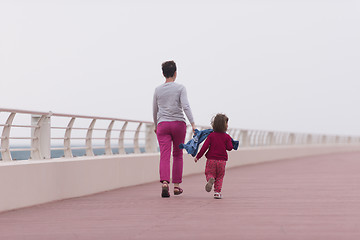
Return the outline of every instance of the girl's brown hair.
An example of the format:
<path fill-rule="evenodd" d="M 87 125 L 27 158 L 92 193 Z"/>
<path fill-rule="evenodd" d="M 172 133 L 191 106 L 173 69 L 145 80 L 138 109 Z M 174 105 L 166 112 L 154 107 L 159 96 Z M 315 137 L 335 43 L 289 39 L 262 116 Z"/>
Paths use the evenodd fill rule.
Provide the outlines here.
<path fill-rule="evenodd" d="M 215 132 L 226 132 L 227 130 L 227 124 L 229 119 L 228 118 L 225 114 L 218 114 L 212 119 L 211 124 L 214 131 Z"/>

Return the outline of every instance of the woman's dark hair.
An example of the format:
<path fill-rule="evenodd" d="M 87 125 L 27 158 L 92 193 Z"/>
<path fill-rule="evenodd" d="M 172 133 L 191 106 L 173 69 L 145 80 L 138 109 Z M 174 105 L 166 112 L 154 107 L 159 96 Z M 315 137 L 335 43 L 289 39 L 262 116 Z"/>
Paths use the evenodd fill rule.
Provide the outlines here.
<path fill-rule="evenodd" d="M 226 132 L 227 130 L 227 124 L 229 119 L 228 118 L 225 114 L 218 114 L 212 119 L 211 124 L 214 131 L 215 132 Z"/>
<path fill-rule="evenodd" d="M 162 64 L 162 68 L 163 74 L 165 78 L 169 78 L 174 76 L 174 74 L 176 71 L 177 70 L 176 65 L 174 61 L 167 61 L 163 63 Z"/>

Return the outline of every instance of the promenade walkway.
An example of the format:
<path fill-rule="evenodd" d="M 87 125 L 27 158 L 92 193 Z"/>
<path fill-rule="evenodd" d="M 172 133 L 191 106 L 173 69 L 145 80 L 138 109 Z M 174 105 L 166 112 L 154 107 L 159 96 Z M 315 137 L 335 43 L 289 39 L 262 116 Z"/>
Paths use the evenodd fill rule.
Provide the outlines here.
<path fill-rule="evenodd" d="M 182 185 L 184 191 L 183 195 L 162 199 L 160 195 L 160 183 L 152 183 L 120 189 L 90 196 L 60 201 L 23 209 L 0 213 L 0 240 L 50 240 L 57 239 L 70 240 L 74 239 L 129 240 L 195 239 L 288 240 L 337 240 L 360 239 L 360 152 L 356 152 L 292 159 L 227 169 L 224 181 L 222 200 L 212 199 L 212 195 L 204 190 L 205 180 L 203 174 L 186 176 Z M 241 161 L 241 159 L 230 159 L 230 161 Z"/>

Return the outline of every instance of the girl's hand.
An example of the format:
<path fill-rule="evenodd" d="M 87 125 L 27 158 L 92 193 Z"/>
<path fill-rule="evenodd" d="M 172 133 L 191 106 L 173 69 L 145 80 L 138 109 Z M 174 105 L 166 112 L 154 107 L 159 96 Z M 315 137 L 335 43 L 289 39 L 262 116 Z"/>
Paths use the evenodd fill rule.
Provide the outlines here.
<path fill-rule="evenodd" d="M 195 163 L 199 160 L 199 159 L 195 157 L 194 159 Z"/>

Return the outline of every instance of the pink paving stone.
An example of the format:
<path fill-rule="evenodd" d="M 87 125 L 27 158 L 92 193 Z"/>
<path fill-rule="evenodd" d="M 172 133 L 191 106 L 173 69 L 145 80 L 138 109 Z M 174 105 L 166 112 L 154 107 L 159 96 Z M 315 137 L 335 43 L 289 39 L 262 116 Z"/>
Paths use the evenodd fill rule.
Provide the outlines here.
<path fill-rule="evenodd" d="M 227 169 L 223 187 L 223 200 L 213 199 L 212 194 L 205 191 L 205 176 L 201 174 L 185 177 L 182 186 L 184 190 L 183 195 L 162 199 L 160 195 L 160 186 L 158 182 L 120 189 L 90 196 L 60 201 L 3 213 L 0 214 L 0 240 L 24 240 L 87 239 L 140 239 L 153 240 L 170 239 L 195 239 L 290 240 L 335 240 L 360 239 L 360 152 L 356 152 L 292 159 Z M 230 161 L 241 161 L 241 159 L 230 159 Z"/>

